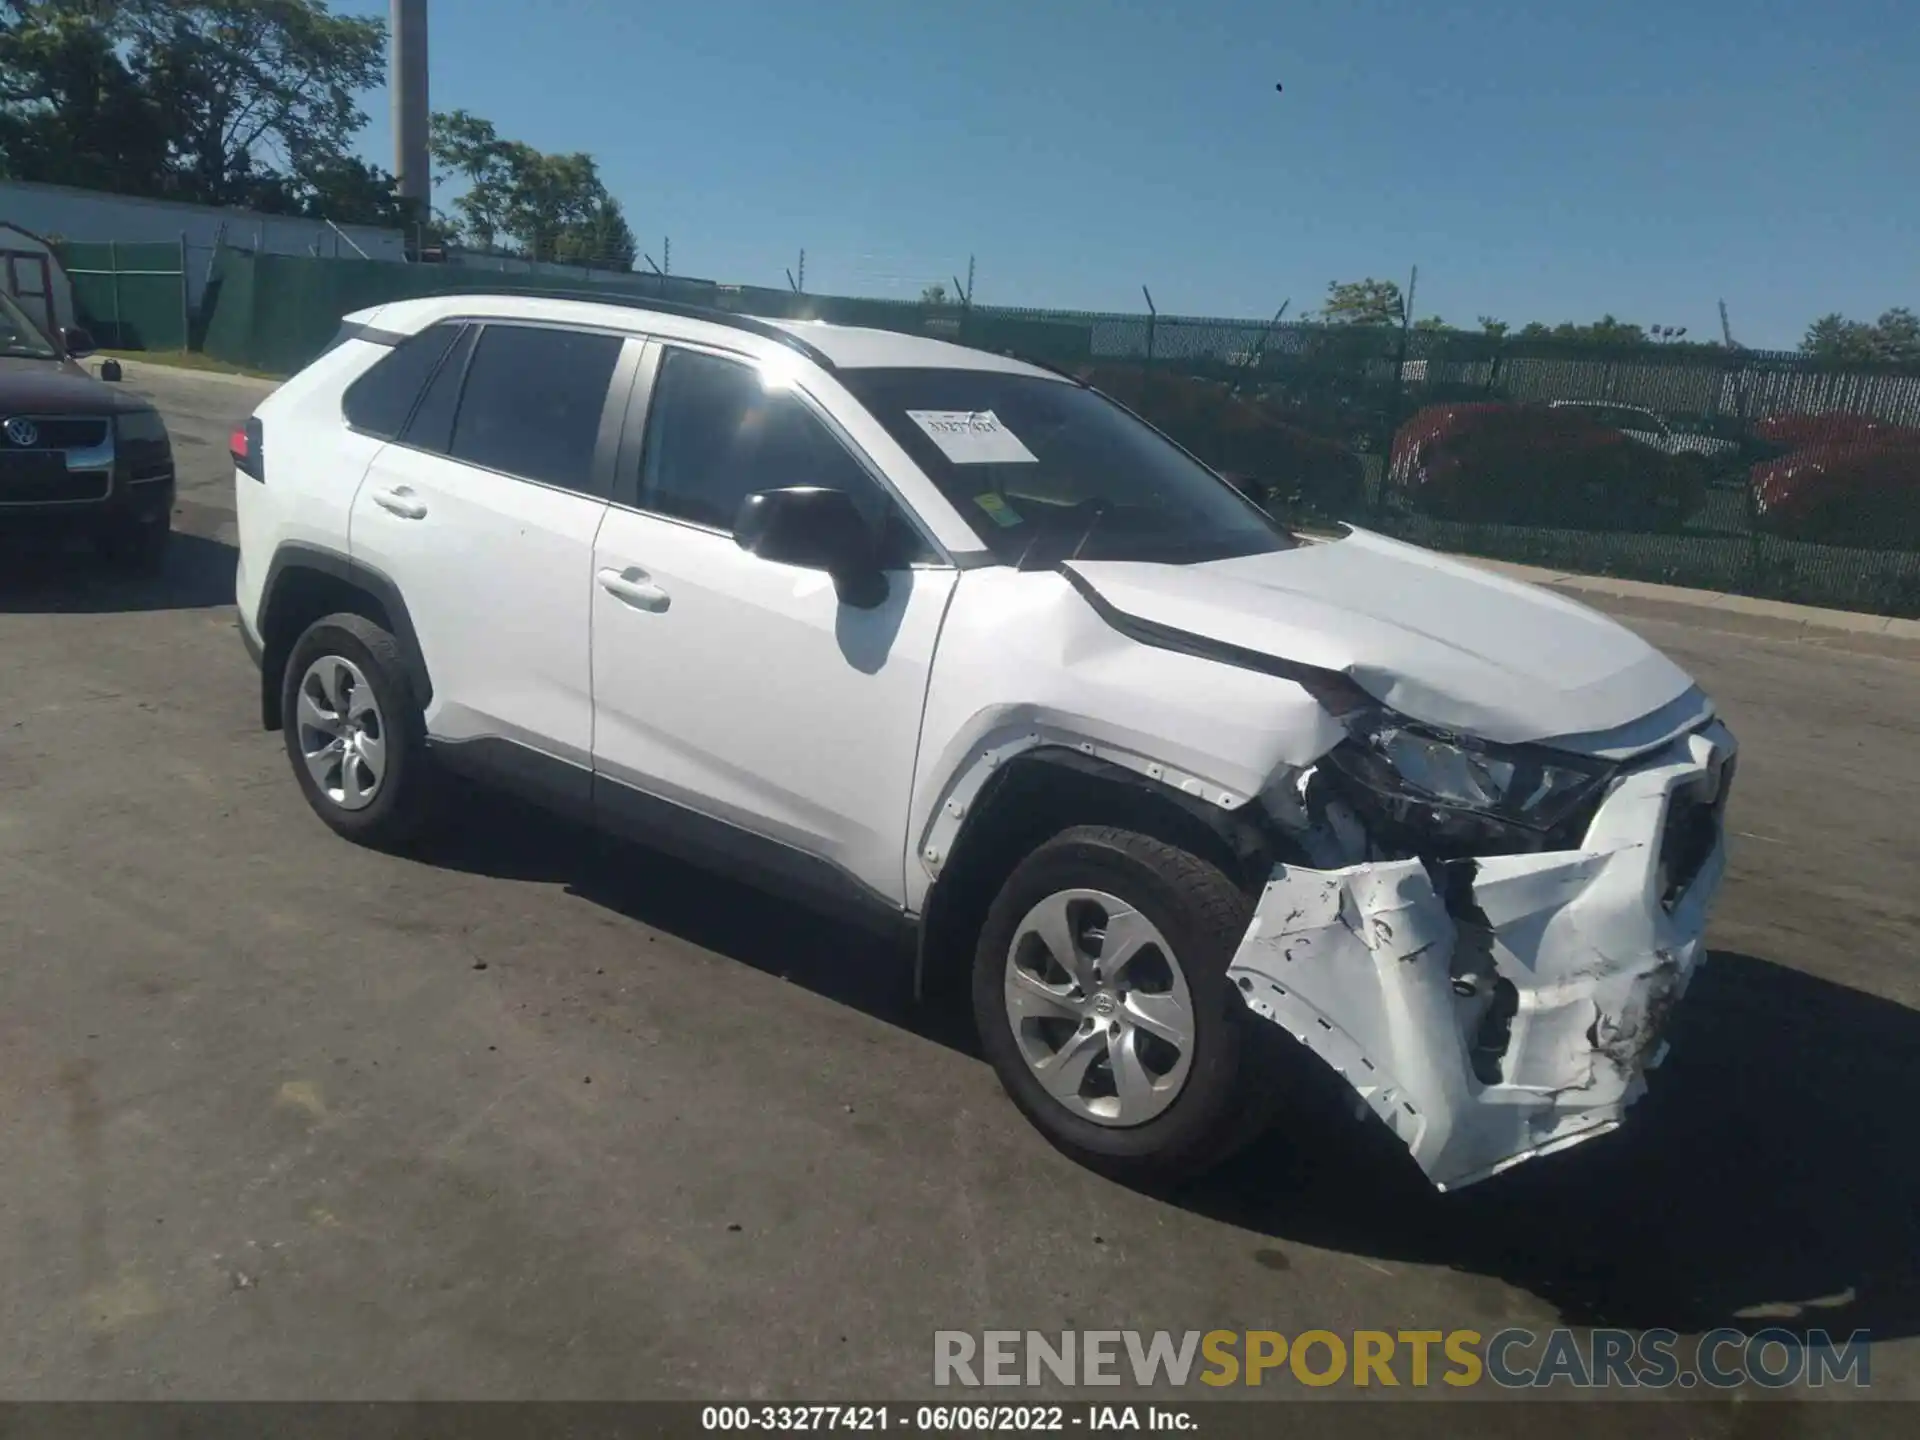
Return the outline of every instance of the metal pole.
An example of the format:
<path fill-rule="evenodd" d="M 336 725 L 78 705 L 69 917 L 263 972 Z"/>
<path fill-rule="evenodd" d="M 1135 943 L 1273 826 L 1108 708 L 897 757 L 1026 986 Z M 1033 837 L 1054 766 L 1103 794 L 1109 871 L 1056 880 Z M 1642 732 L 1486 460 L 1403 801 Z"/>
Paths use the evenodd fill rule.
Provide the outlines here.
<path fill-rule="evenodd" d="M 429 150 L 428 30 L 427 0 L 390 0 L 390 85 L 397 193 L 414 209 L 416 218 L 424 216 L 430 203 L 431 185 Z"/>
<path fill-rule="evenodd" d="M 1154 354 L 1157 323 L 1157 310 L 1147 287 L 1143 282 L 1142 289 L 1149 312 L 1145 357 L 1143 367 L 1141 391 L 1141 406 L 1143 415 L 1146 409 L 1149 383 L 1150 384 Z"/>
<path fill-rule="evenodd" d="M 1386 425 L 1380 448 L 1381 478 L 1374 497 L 1373 510 L 1376 516 L 1384 513 L 1387 496 L 1387 470 L 1391 463 L 1393 437 L 1398 427 L 1415 291 L 1417 287 L 1417 265 L 1411 269 L 1409 284 L 1403 303 L 1402 323 L 1386 413 Z"/>
<path fill-rule="evenodd" d="M 180 348 L 183 353 L 191 348 L 191 326 L 187 291 L 188 281 L 188 252 L 186 231 L 182 230 L 180 234 L 180 254 L 179 265 L 181 333 Z"/>
<path fill-rule="evenodd" d="M 117 254 L 117 242 L 109 241 L 109 268 L 111 276 L 112 320 L 114 337 L 113 348 L 126 349 L 122 332 L 121 303 L 118 259 Z"/>

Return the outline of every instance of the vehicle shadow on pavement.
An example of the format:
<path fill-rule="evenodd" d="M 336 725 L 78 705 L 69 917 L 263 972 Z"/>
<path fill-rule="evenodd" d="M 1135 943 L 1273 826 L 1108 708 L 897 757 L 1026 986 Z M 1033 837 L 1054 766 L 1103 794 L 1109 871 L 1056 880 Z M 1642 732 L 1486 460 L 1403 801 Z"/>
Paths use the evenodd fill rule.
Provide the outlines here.
<path fill-rule="evenodd" d="M 1864 1327 L 1878 1340 L 1920 1334 L 1920 1151 L 1914 1140 L 1914 1109 L 1920 1094 L 1920 1012 L 1750 955 L 1717 951 L 1698 975 L 1676 1021 L 1670 1057 L 1620 1131 L 1450 1195 L 1435 1194 L 1382 1126 L 1362 1130 L 1328 1105 L 1301 1107 L 1310 1113 L 1171 1199 L 1177 1204 L 1284 1241 L 1498 1277 L 1547 1301 L 1571 1324 L 1665 1327 L 1688 1333 L 1719 1326 L 1824 1330 L 1838 1338 Z"/>
<path fill-rule="evenodd" d="M 899 945 L 663 853 L 562 821 L 504 794 L 473 790 L 460 796 L 457 823 L 443 825 L 416 853 L 425 864 L 492 877 L 559 884 L 573 895 L 956 1050 L 977 1054 L 968 1017 L 914 1004 L 910 952 Z"/>
<path fill-rule="evenodd" d="M 1670 1057 L 1620 1131 L 1454 1194 L 1436 1194 L 1384 1127 L 1355 1125 L 1338 1080 L 1314 1070 L 1267 1137 L 1220 1169 L 1158 1198 L 1266 1238 L 1250 1258 L 1268 1265 L 1286 1242 L 1493 1277 L 1544 1299 L 1569 1323 L 1701 1331 L 1721 1324 L 1897 1338 L 1920 1332 L 1920 1147 L 1912 1143 L 1914 1098 L 1920 1095 L 1920 1012 L 1750 955 L 1718 951 L 1699 974 L 1676 1020 Z M 908 957 L 896 947 L 645 847 L 603 838 L 495 794 L 471 794 L 461 801 L 465 823 L 449 826 L 418 858 L 429 864 L 502 878 L 561 884 L 584 899 L 969 1055 L 979 1054 L 963 1004 L 915 1005 Z"/>
<path fill-rule="evenodd" d="M 172 536 L 162 572 L 150 577 L 117 574 L 85 545 L 30 547 L 16 543 L 0 552 L 0 613 L 27 614 L 74 613 L 122 613 L 210 608 L 234 603 L 237 550 L 229 543 L 178 531 Z"/>

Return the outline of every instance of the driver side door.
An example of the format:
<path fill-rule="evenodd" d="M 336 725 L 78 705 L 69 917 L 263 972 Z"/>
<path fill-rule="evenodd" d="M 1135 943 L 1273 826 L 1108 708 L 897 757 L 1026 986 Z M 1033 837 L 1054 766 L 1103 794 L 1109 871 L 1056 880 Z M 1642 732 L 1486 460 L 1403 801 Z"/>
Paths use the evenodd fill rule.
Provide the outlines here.
<path fill-rule="evenodd" d="M 636 393 L 625 445 L 614 499 L 595 544 L 592 603 L 595 809 L 605 825 L 752 874 L 756 882 L 857 919 L 899 913 L 904 898 L 905 836 L 928 675 L 956 573 L 936 552 L 874 469 L 812 398 L 789 385 L 769 386 L 746 356 L 663 342 L 650 349 Z M 845 489 L 885 541 L 888 594 L 872 609 L 842 603 L 828 574 L 758 558 L 734 542 L 733 519 L 746 494 L 797 484 Z"/>

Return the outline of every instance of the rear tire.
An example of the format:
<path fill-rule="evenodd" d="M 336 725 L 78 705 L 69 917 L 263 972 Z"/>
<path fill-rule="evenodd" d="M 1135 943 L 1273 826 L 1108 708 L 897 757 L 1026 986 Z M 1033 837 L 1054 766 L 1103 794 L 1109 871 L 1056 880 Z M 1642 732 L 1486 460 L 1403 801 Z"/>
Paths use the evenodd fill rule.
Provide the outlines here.
<path fill-rule="evenodd" d="M 1252 914 L 1250 899 L 1213 864 L 1173 845 L 1123 828 L 1086 826 L 1067 830 L 1040 846 L 1016 867 L 989 908 L 973 966 L 973 1006 L 982 1048 L 1014 1103 L 1054 1146 L 1091 1169 L 1131 1182 L 1159 1183 L 1190 1177 L 1219 1162 L 1259 1134 L 1271 1112 L 1256 1025 L 1225 974 Z"/>
<path fill-rule="evenodd" d="M 312 623 L 291 648 L 282 679 L 282 727 L 286 749 L 299 786 L 314 812 L 339 836 L 373 848 L 395 851 L 421 836 L 437 812 L 438 788 L 427 746 L 424 720 L 409 683 L 403 655 L 393 636 L 361 616 L 339 612 Z"/>

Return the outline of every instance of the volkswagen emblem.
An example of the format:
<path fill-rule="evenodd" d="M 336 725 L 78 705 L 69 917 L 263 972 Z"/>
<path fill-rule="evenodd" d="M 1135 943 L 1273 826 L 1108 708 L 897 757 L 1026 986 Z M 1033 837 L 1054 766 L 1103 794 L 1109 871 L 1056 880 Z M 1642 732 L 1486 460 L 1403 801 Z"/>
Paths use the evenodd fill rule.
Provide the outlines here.
<path fill-rule="evenodd" d="M 28 448 L 36 446 L 40 438 L 37 425 L 31 420 L 23 417 L 14 417 L 5 421 L 4 430 L 8 441 L 17 447 Z"/>

